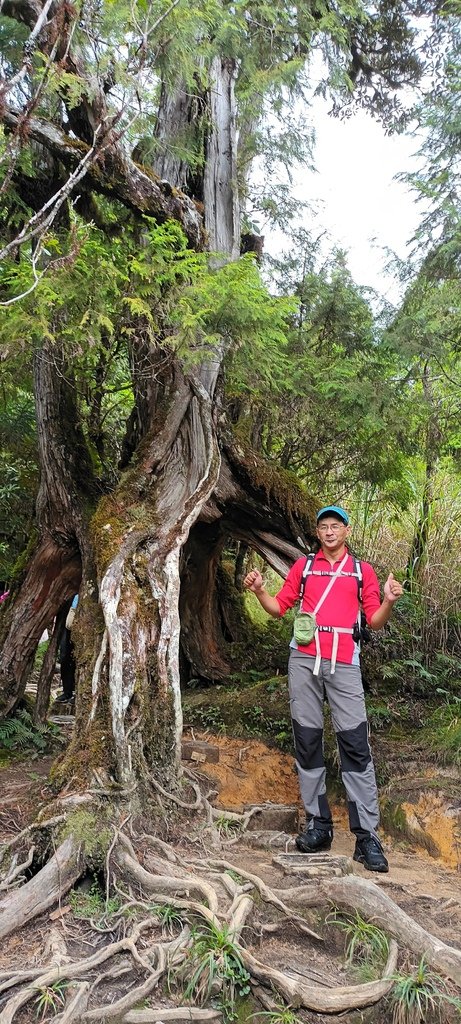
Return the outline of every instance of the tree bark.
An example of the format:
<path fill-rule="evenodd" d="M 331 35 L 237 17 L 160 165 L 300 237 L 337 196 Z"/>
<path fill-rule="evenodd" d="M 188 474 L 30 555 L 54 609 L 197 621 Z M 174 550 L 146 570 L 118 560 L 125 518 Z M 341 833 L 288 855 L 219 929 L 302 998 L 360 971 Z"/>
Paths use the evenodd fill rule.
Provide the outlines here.
<path fill-rule="evenodd" d="M 6 939 L 5 937 L 54 905 L 62 895 L 68 891 L 83 871 L 83 859 L 78 844 L 70 836 L 61 844 L 47 864 L 28 882 L 23 885 L 19 891 L 15 890 L 0 902 L 0 940 Z"/>
<path fill-rule="evenodd" d="M 135 163 L 119 145 L 110 145 L 104 142 L 104 174 L 101 173 L 96 151 L 95 160 L 88 162 L 85 176 L 79 182 L 79 189 L 90 190 L 117 200 L 135 213 L 153 216 L 160 224 L 171 218 L 179 222 L 192 248 L 202 248 L 204 242 L 201 213 L 194 202 L 167 182 L 160 182 L 152 171 Z M 75 170 L 83 158 L 88 154 L 90 147 L 89 143 L 72 140 L 58 126 L 32 116 L 26 121 L 29 138 L 45 147 L 49 153 L 69 171 Z M 20 115 L 12 109 L 2 112 L 2 120 L 8 133 L 19 131 L 20 126 Z"/>
<path fill-rule="evenodd" d="M 82 554 L 86 546 L 86 524 L 81 508 L 84 500 L 94 500 L 95 488 L 92 470 L 79 422 L 70 372 L 64 361 L 52 346 L 46 345 L 35 354 L 34 385 L 39 447 L 40 481 L 36 509 L 39 537 L 21 580 L 13 585 L 2 633 L 3 643 L 0 659 L 0 715 L 6 715 L 14 709 L 22 698 L 40 638 L 46 628 L 50 627 L 63 602 L 78 591 L 82 574 Z"/>

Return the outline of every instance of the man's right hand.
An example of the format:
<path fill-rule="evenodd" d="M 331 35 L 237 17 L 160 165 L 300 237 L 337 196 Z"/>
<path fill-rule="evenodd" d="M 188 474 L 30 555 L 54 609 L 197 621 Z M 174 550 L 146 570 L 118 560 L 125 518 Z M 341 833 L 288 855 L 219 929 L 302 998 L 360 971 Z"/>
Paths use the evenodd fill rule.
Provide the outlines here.
<path fill-rule="evenodd" d="M 247 589 L 255 593 L 263 589 L 263 579 L 261 573 L 257 570 L 253 570 L 249 573 L 248 573 L 243 582 L 243 586 Z"/>

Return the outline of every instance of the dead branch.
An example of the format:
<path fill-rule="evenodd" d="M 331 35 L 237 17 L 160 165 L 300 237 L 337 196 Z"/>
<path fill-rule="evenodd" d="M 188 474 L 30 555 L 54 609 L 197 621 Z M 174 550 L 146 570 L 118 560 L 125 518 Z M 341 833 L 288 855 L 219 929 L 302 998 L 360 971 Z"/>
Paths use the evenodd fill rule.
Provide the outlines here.
<path fill-rule="evenodd" d="M 1 845 L 0 850 L 0 860 L 2 860 L 4 856 L 8 851 L 12 847 L 16 845 L 27 835 L 32 831 L 37 830 L 43 830 L 66 820 L 66 815 L 62 814 L 41 822 L 39 818 L 30 825 L 15 835 L 12 839 Z"/>
<path fill-rule="evenodd" d="M 66 167 L 70 174 L 64 187 L 66 199 L 77 182 L 82 186 L 84 176 L 85 188 L 118 200 L 124 205 L 135 212 L 154 217 L 161 223 L 171 218 L 179 221 L 191 245 L 200 249 L 203 244 L 202 217 L 193 201 L 180 191 L 171 189 L 169 183 L 159 181 L 154 175 L 132 161 L 119 145 L 104 145 L 104 165 L 106 173 L 101 174 L 95 160 L 100 150 L 81 141 L 77 143 L 71 139 L 57 126 L 36 117 L 29 117 L 28 122 L 28 137 L 41 144 Z M 20 122 L 20 113 L 9 108 L 1 116 L 7 132 L 17 132 Z"/>
<path fill-rule="evenodd" d="M 27 868 L 31 866 L 35 850 L 35 846 L 31 846 L 28 852 L 27 859 L 16 866 L 12 864 L 9 871 L 0 883 L 0 892 L 6 891 L 11 888 L 20 881 L 20 877 Z"/>

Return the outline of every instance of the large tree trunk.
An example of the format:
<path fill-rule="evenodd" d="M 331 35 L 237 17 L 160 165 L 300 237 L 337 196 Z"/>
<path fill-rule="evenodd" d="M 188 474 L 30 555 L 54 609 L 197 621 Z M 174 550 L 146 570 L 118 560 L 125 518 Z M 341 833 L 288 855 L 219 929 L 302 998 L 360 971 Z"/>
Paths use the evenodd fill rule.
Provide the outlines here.
<path fill-rule="evenodd" d="M 65 377 L 45 355 L 37 360 L 37 407 L 42 473 L 38 510 L 40 539 L 24 583 L 10 611 L 10 630 L 3 654 L 4 706 L 11 709 L 20 697 L 39 636 L 64 601 L 80 587 L 80 603 L 73 631 L 77 660 L 76 725 L 71 745 L 55 769 L 56 780 L 106 786 L 115 783 L 126 792 L 151 772 L 172 787 L 178 776 L 182 724 L 179 669 L 180 614 L 179 603 L 181 555 L 184 550 L 184 649 L 193 668 L 211 678 L 223 678 L 230 668 L 221 618 L 214 594 L 220 551 L 229 535 L 258 550 L 283 576 L 304 543 L 311 519 L 298 494 L 290 494 L 274 467 L 265 474 L 262 463 L 236 446 L 222 431 L 217 438 L 216 390 L 227 342 L 219 338 L 210 356 L 190 378 L 185 376 L 176 358 L 142 335 L 132 343 L 132 364 L 136 406 L 124 455 L 126 469 L 118 486 L 97 505 L 89 462 L 75 409 L 64 394 Z M 203 183 L 205 222 L 211 251 L 223 260 L 239 255 L 239 224 L 236 185 L 234 71 L 233 62 L 216 59 L 212 63 L 208 104 L 207 156 Z M 27 639 L 20 666 L 12 665 L 18 653 L 13 634 L 23 615 Z M 49 551 L 46 577 L 32 622 L 28 595 L 44 581 L 44 551 Z M 191 529 L 198 522 L 189 546 L 185 548 Z"/>
<path fill-rule="evenodd" d="M 34 382 L 41 476 L 37 504 L 37 524 L 39 536 L 23 574 L 13 585 L 2 629 L 2 648 L 0 656 L 0 714 L 5 715 L 14 709 L 22 698 L 40 638 L 44 630 L 51 625 L 63 602 L 78 591 L 82 572 L 82 552 L 86 526 L 81 511 L 82 497 L 90 498 L 94 493 L 93 476 L 80 428 L 69 369 L 52 346 L 46 345 L 35 356 Z"/>
<path fill-rule="evenodd" d="M 146 340 L 142 344 L 143 372 L 135 375 L 138 421 L 142 421 L 137 450 L 124 477 L 112 495 L 101 502 L 92 523 L 92 543 L 96 557 L 99 604 L 102 615 L 85 655 L 83 636 L 88 646 L 88 623 L 84 596 L 76 636 L 79 670 L 76 727 L 73 742 L 58 771 L 63 779 L 105 766 L 119 784 L 126 788 L 150 771 L 173 785 L 179 768 L 182 724 L 179 670 L 179 619 L 180 557 L 191 528 L 217 485 L 220 467 L 220 455 L 216 437 L 214 407 L 216 386 L 225 350 L 224 341 L 217 343 L 210 359 L 199 368 L 193 379 L 185 377 L 176 361 L 157 348 L 147 354 L 157 385 L 146 388 Z M 238 222 L 235 186 L 235 119 L 232 65 L 214 60 L 210 85 L 208 157 L 204 182 L 205 220 L 211 247 L 227 258 L 238 252 Z M 133 348 L 134 364 L 139 353 Z"/>

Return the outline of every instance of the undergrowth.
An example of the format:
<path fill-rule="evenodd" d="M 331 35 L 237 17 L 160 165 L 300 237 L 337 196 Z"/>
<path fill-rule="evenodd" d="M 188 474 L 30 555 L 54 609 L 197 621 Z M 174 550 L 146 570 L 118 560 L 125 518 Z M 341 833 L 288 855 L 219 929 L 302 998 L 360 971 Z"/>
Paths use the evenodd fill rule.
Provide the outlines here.
<path fill-rule="evenodd" d="M 395 984 L 391 994 L 392 1012 L 392 1024 L 419 1024 L 423 1021 L 441 1021 L 446 1020 L 447 1016 L 444 1011 L 454 1007 L 461 1015 L 461 999 L 450 996 L 446 982 L 442 977 L 431 970 L 423 956 L 418 965 L 413 971 L 397 973 L 394 977 Z"/>
<path fill-rule="evenodd" d="M 371 980 L 378 975 L 386 962 L 389 954 L 389 941 L 383 930 L 364 919 L 357 910 L 354 914 L 348 914 L 335 909 L 326 919 L 326 923 L 340 929 L 345 937 L 345 954 L 346 964 L 361 981 Z"/>
<path fill-rule="evenodd" d="M 428 745 L 433 753 L 444 762 L 461 766 L 461 698 L 444 691 L 438 690 L 446 695 L 446 701 L 433 711 L 428 721 L 427 730 Z"/>
<path fill-rule="evenodd" d="M 115 913 L 120 909 L 121 903 L 119 897 L 112 897 L 106 900 L 105 894 L 96 878 L 88 889 L 75 889 L 70 892 L 69 901 L 74 917 L 80 920 L 94 920 L 98 922 L 109 917 Z"/>
<path fill-rule="evenodd" d="M 170 982 L 175 981 L 181 989 L 184 999 L 194 1005 L 202 1006 L 216 993 L 216 1004 L 221 1011 L 225 1022 L 235 1021 L 237 1017 L 236 1005 L 239 997 L 244 999 L 250 992 L 250 976 L 244 965 L 238 946 L 234 940 L 229 926 L 225 924 L 219 927 L 212 923 L 200 925 L 192 931 L 192 941 L 184 962 L 170 976 Z"/>
<path fill-rule="evenodd" d="M 0 748 L 11 752 L 32 749 L 42 754 L 62 740 L 62 733 L 58 726 L 53 723 L 35 724 L 29 712 L 25 709 L 20 709 L 0 722 Z"/>

